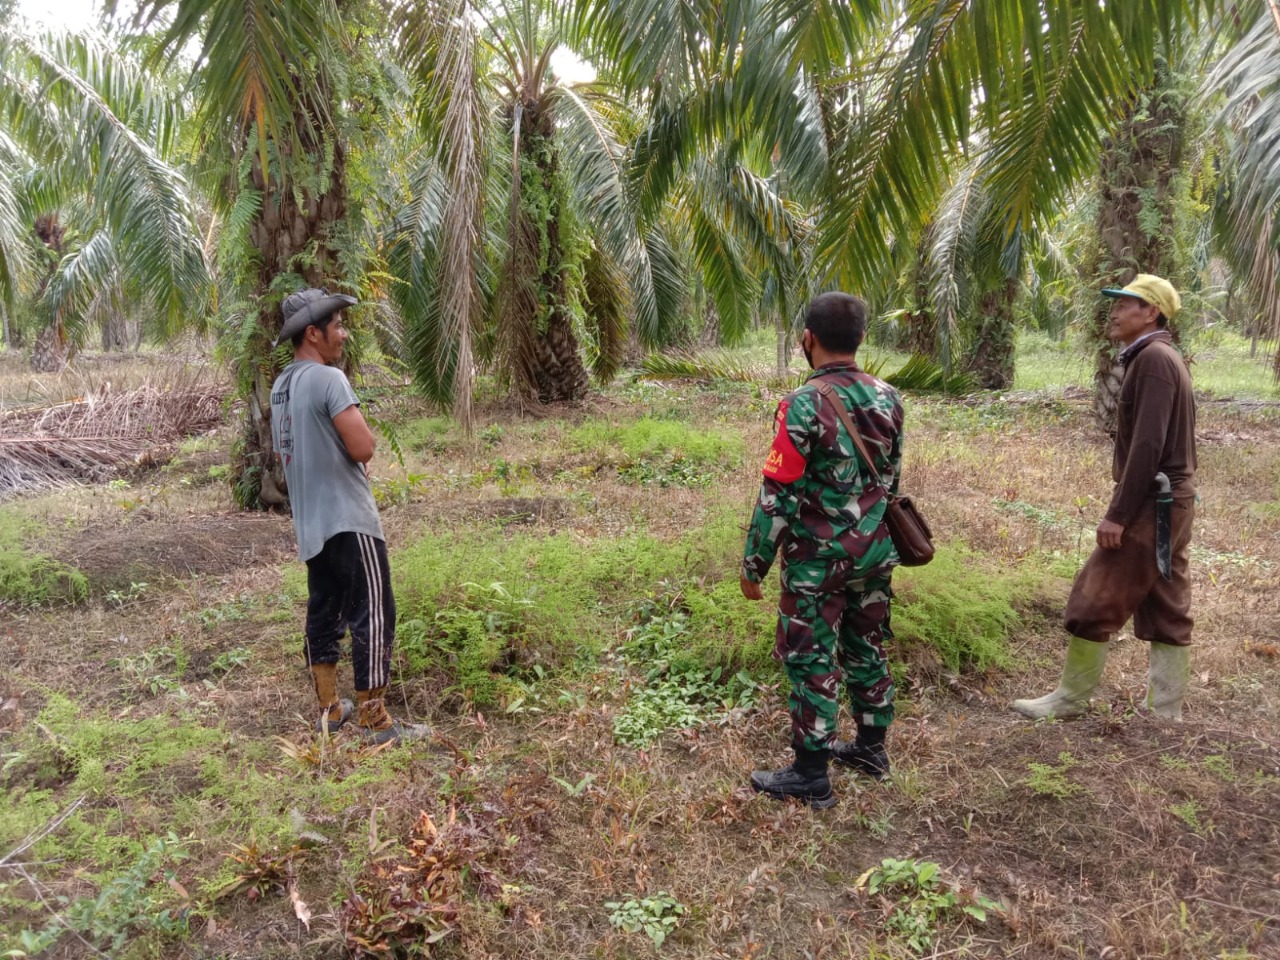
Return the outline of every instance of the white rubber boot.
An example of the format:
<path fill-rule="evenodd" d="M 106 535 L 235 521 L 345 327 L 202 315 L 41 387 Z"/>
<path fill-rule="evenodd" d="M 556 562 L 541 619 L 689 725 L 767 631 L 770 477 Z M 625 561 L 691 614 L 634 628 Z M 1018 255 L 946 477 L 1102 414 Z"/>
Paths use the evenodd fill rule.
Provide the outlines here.
<path fill-rule="evenodd" d="M 1162 718 L 1177 721 L 1181 720 L 1183 700 L 1190 676 L 1190 647 L 1150 642 L 1149 661 L 1149 683 L 1145 702 L 1154 714 Z"/>
<path fill-rule="evenodd" d="M 1035 699 L 1019 699 L 1011 703 L 1011 709 L 1029 718 L 1068 718 L 1082 715 L 1087 711 L 1090 697 L 1100 680 L 1107 658 L 1108 644 L 1072 637 L 1068 647 L 1062 678 L 1056 690 L 1045 696 Z"/>

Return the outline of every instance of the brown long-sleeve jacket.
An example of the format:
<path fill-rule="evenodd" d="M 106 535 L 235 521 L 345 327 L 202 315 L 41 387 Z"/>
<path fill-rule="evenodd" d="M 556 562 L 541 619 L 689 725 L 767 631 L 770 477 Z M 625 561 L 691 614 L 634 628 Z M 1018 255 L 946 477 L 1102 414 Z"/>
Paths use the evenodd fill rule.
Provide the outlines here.
<path fill-rule="evenodd" d="M 1135 346 L 1131 353 L 1122 356 L 1125 372 L 1119 402 L 1113 462 L 1114 491 L 1105 519 L 1128 527 L 1144 501 L 1155 494 L 1154 476 L 1158 471 L 1168 475 L 1176 498 L 1192 498 L 1195 494 L 1194 477 L 1197 464 L 1195 444 L 1195 407 L 1191 380 L 1185 363 L 1167 331 L 1160 330 Z"/>

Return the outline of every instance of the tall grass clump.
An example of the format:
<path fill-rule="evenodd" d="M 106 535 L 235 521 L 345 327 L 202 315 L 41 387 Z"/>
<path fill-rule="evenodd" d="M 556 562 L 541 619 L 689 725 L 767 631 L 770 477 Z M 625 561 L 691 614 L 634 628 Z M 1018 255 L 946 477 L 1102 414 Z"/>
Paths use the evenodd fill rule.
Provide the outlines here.
<path fill-rule="evenodd" d="M 31 528 L 31 523 L 7 513 L 0 513 L 0 606 L 8 604 L 27 606 L 84 599 L 88 594 L 88 583 L 83 574 L 46 556 L 29 551 L 23 543 Z"/>
<path fill-rule="evenodd" d="M 1022 622 L 1019 610 L 1027 607 L 1041 590 L 1046 574 L 1027 565 L 1011 569 L 986 562 L 965 547 L 953 544 L 940 549 L 929 566 L 898 569 L 894 575 L 895 600 L 892 609 L 892 626 L 900 644 L 927 646 L 946 669 L 1006 667 L 1012 663 L 1007 643 L 1010 633 Z"/>
<path fill-rule="evenodd" d="M 744 445 L 741 437 L 719 430 L 702 428 L 675 420 L 647 416 L 621 425 L 595 421 L 586 423 L 569 432 L 568 440 L 571 447 L 592 457 L 600 463 L 615 465 L 622 482 L 641 485 L 707 487 L 724 471 L 738 467 L 743 461 Z"/>
<path fill-rule="evenodd" d="M 456 425 L 452 418 L 440 416 L 417 418 L 396 426 L 396 433 L 400 444 L 406 449 L 423 450 L 434 453 L 442 453 L 456 442 Z"/>

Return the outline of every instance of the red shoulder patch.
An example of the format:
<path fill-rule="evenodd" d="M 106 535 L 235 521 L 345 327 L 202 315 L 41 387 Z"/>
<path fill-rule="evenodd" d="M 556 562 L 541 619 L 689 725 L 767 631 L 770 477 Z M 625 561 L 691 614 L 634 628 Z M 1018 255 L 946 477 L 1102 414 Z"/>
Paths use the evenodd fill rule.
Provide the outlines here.
<path fill-rule="evenodd" d="M 775 420 L 776 434 L 762 471 L 764 476 L 782 483 L 790 483 L 802 476 L 806 466 L 806 460 L 795 447 L 786 428 L 786 415 L 790 400 L 783 400 L 779 406 Z"/>

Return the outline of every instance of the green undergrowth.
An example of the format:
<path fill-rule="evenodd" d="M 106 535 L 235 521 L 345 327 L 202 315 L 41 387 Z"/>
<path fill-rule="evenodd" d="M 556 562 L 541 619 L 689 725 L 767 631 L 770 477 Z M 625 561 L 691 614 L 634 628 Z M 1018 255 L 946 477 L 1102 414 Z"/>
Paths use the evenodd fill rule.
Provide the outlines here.
<path fill-rule="evenodd" d="M 1037 560 L 1014 565 L 997 565 L 956 543 L 941 548 L 928 566 L 898 569 L 894 576 L 895 601 L 892 610 L 892 626 L 899 643 L 926 647 L 946 669 L 954 671 L 967 667 L 978 669 L 1011 666 L 1007 637 L 1022 621 L 1021 611 L 1031 604 L 1058 575 Z"/>
<path fill-rule="evenodd" d="M 160 946 L 186 937 L 185 917 L 205 914 L 242 867 L 227 855 L 239 848 L 296 851 L 302 836 L 354 873 L 371 854 L 362 829 L 354 842 L 344 819 L 393 781 L 403 782 L 414 756 L 410 750 L 377 751 L 350 737 L 304 744 L 242 735 L 224 728 L 209 709 L 141 717 L 88 710 L 62 695 L 53 694 L 36 718 L 0 743 L 0 851 L 15 850 L 25 838 L 47 832 L 23 853 L 72 927 L 107 955 L 123 957 L 172 955 Z M 0 884 L 0 950 L 19 949 L 34 956 L 67 933 L 22 889 Z M 159 870 L 177 859 L 191 859 L 181 887 L 168 884 Z"/>
<path fill-rule="evenodd" d="M 477 703 L 489 703 L 518 688 L 511 682 L 560 675 L 578 665 L 592 665 L 624 628 L 637 598 L 675 590 L 681 592 L 690 614 L 689 654 L 726 667 L 760 666 L 768 657 L 761 638 L 771 634 L 773 611 L 745 600 L 737 592 L 742 533 L 738 521 L 726 513 L 677 540 L 668 543 L 644 532 L 593 541 L 573 535 L 474 527 L 430 535 L 398 552 L 391 563 L 400 618 L 398 638 L 399 662 L 406 678 L 440 671 L 452 678 L 455 689 Z"/>
<path fill-rule="evenodd" d="M 451 417 L 438 416 L 418 418 L 396 426 L 396 433 L 399 443 L 404 449 L 420 450 L 436 453 L 442 453 L 457 443 L 458 428 L 456 422 Z"/>
<path fill-rule="evenodd" d="M 6 603 L 27 606 L 84 599 L 88 594 L 87 579 L 77 570 L 43 555 L 31 552 L 24 543 L 32 531 L 32 523 L 7 512 L 0 512 L 0 607 Z"/>
<path fill-rule="evenodd" d="M 1191 377 L 1196 390 L 1217 397 L 1274 399 L 1280 396 L 1280 386 L 1273 373 L 1271 365 L 1274 349 L 1268 350 L 1266 343 L 1253 352 L 1249 339 L 1218 325 L 1195 331 L 1185 349 L 1191 360 Z"/>
<path fill-rule="evenodd" d="M 479 705 L 528 697 L 529 685 L 590 671 L 603 653 L 635 627 L 637 603 L 660 604 L 680 616 L 680 644 L 671 654 L 671 671 L 720 668 L 720 684 L 742 671 L 758 676 L 771 676 L 776 610 L 773 602 L 754 603 L 740 596 L 739 577 L 742 533 L 738 518 L 727 512 L 710 516 L 703 525 L 670 542 L 643 532 L 597 540 L 572 534 L 476 527 L 429 535 L 395 554 L 392 566 L 400 618 L 397 661 L 402 681 L 428 674 L 448 678 L 454 692 Z M 1009 666 L 1007 637 L 1021 622 L 1020 612 L 1057 576 L 1042 564 L 995 565 L 959 545 L 944 546 L 930 566 L 896 572 L 893 624 L 900 645 L 922 649 L 948 670 Z"/>
<path fill-rule="evenodd" d="M 331 756 L 286 750 L 272 742 L 234 734 L 198 712 L 134 718 L 85 710 L 64 696 L 54 694 L 35 720 L 5 742 L 0 768 L 0 849 L 7 850 L 80 799 L 81 804 L 57 831 L 42 839 L 29 853 L 31 859 L 76 861 L 92 875 L 110 871 L 143 852 L 147 839 L 172 831 L 220 849 L 227 841 L 253 836 L 263 840 L 287 838 L 295 832 L 289 816 L 291 808 L 337 816 L 358 800 L 364 787 L 389 780 L 409 757 L 404 751 L 374 754 L 344 766 L 336 745 Z"/>
<path fill-rule="evenodd" d="M 732 433 L 668 419 L 656 419 L 646 416 L 626 423 L 587 422 L 569 431 L 567 441 L 572 449 L 590 455 L 600 462 L 617 465 L 622 481 L 644 485 L 707 486 L 723 471 L 737 467 L 742 463 L 745 449 L 742 438 Z"/>
<path fill-rule="evenodd" d="M 645 749 L 668 730 L 692 728 L 711 721 L 728 719 L 734 710 L 748 709 L 756 703 L 759 686 L 747 671 L 728 672 L 721 666 L 709 666 L 705 657 L 689 651 L 690 617 L 679 605 L 679 594 L 664 600 L 643 602 L 637 611 L 637 621 L 614 651 L 623 669 L 636 673 L 639 679 L 614 721 L 614 737 L 619 743 Z"/>
<path fill-rule="evenodd" d="M 93 949 L 98 955 L 123 958 L 160 956 L 166 943 L 181 942 L 190 934 L 190 903 L 175 894 L 182 890 L 173 867 L 187 856 L 182 841 L 172 833 L 153 839 L 142 854 L 121 871 L 103 881 L 95 894 L 84 896 L 54 895 L 50 908 L 59 911 L 56 917 L 46 917 L 43 927 L 19 923 L 12 937 L 17 945 L 0 956 L 20 958 L 45 955 L 60 943 L 74 940 Z M 22 912 L 26 905 L 19 902 L 10 906 Z"/>

